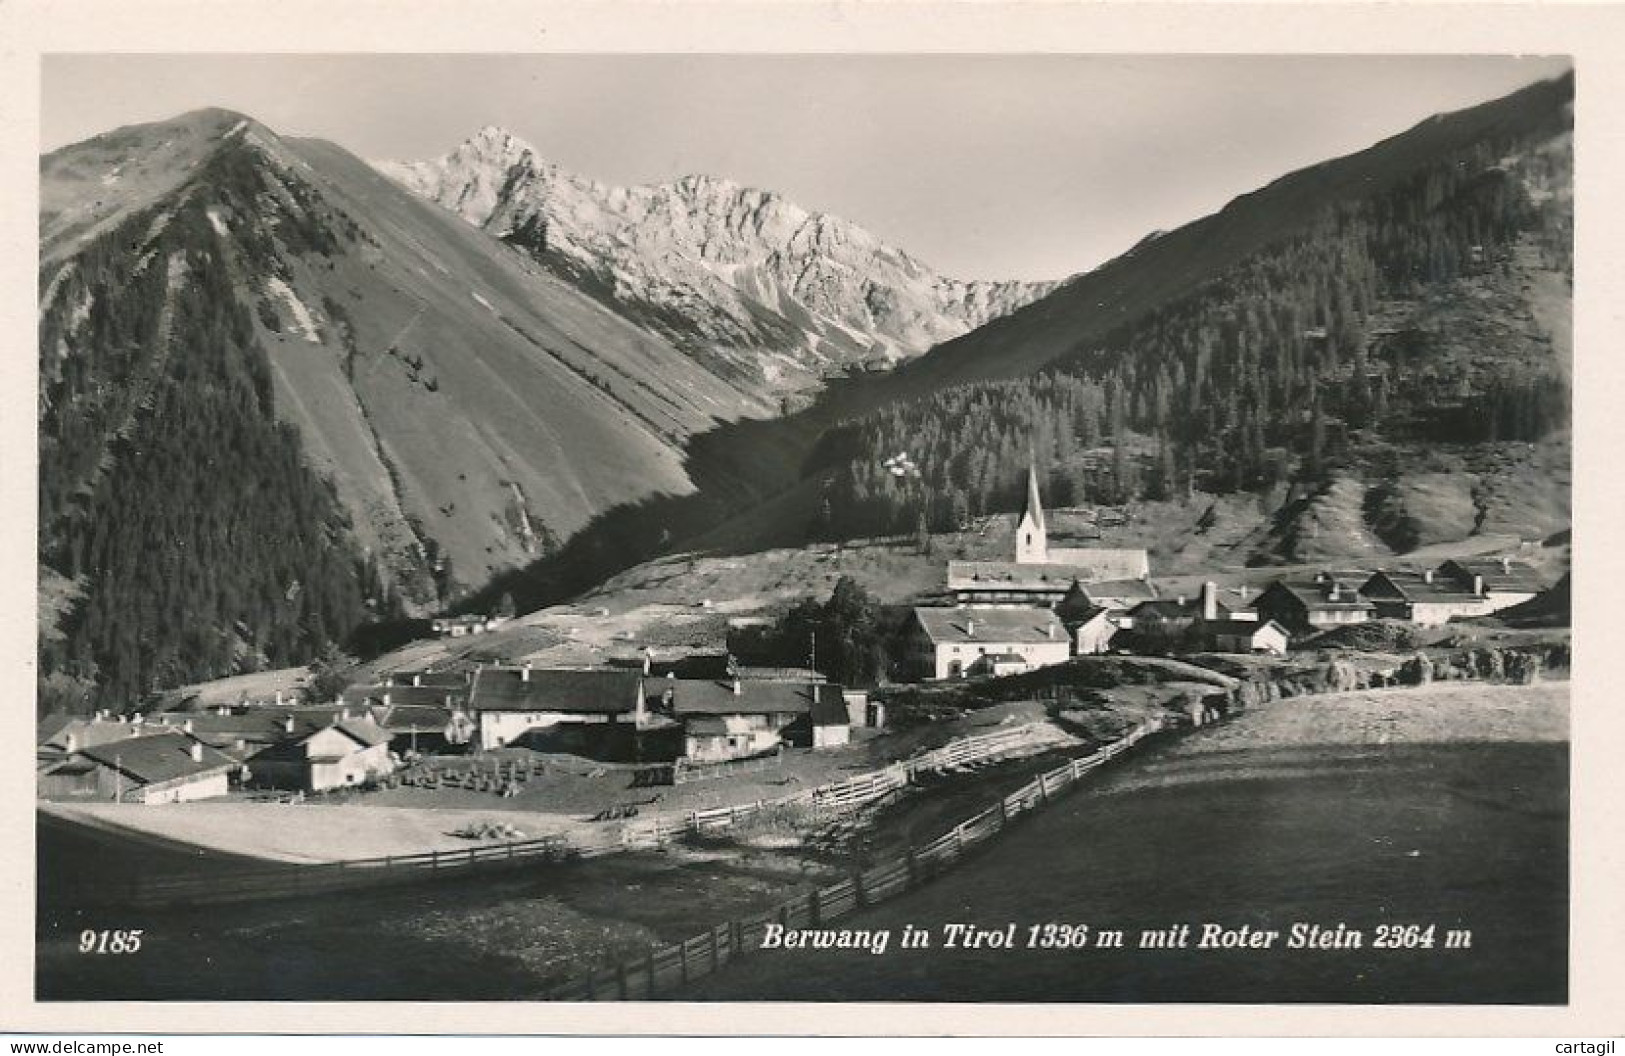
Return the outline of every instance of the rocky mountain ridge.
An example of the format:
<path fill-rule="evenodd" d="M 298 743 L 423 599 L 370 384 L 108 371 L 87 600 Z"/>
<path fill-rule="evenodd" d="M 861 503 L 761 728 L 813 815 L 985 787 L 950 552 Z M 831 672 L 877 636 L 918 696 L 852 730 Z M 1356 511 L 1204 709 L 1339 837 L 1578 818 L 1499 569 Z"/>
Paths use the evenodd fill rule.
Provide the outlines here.
<path fill-rule="evenodd" d="M 590 180 L 544 160 L 536 149 L 503 129 L 487 126 L 444 158 L 412 163 L 377 162 L 376 167 L 399 183 L 583 284 L 621 312 L 642 322 L 715 370 L 781 394 L 816 387 L 822 379 L 854 369 L 872 369 L 904 361 L 1053 291 L 1057 283 L 963 281 L 944 276 L 850 221 L 807 210 L 777 194 L 712 176 L 691 175 L 666 183 L 621 188 Z"/>

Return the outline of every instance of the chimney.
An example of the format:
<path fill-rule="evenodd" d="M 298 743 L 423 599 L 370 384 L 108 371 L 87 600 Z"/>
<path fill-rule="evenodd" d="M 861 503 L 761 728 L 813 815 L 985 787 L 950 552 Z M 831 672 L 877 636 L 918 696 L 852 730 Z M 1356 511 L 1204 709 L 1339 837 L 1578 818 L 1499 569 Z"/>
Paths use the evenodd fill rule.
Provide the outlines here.
<path fill-rule="evenodd" d="M 1474 575 L 1473 580 L 1473 593 L 1481 596 L 1485 594 L 1484 583 L 1484 579 L 1482 575 Z"/>
<path fill-rule="evenodd" d="M 526 661 L 521 668 L 521 682 L 530 682 L 531 666 L 531 662 Z"/>
<path fill-rule="evenodd" d="M 93 723 L 104 721 L 106 714 L 105 710 L 97 710 L 91 719 Z"/>
<path fill-rule="evenodd" d="M 1216 584 L 1210 580 L 1203 584 L 1201 593 L 1202 619 L 1207 622 L 1211 622 L 1217 620 L 1217 601 Z"/>
<path fill-rule="evenodd" d="M 1244 584 L 1236 587 L 1236 592 L 1239 599 L 1244 602 L 1250 597 L 1250 588 Z"/>
<path fill-rule="evenodd" d="M 292 714 L 286 716 L 283 722 L 283 728 L 284 732 L 291 735 L 295 729 L 295 720 Z"/>
<path fill-rule="evenodd" d="M 1333 579 L 1328 592 L 1328 600 L 1335 602 L 1340 600 L 1341 596 L 1341 589 L 1339 584 Z"/>
<path fill-rule="evenodd" d="M 1434 571 L 1432 568 L 1424 570 L 1422 577 L 1425 584 L 1431 585 L 1434 580 Z"/>
<path fill-rule="evenodd" d="M 422 674 L 413 674 L 412 686 L 417 687 L 422 685 Z"/>
<path fill-rule="evenodd" d="M 651 674 L 652 666 L 652 654 L 650 649 L 646 647 L 643 651 L 643 660 L 642 667 L 645 678 Z"/>
<path fill-rule="evenodd" d="M 144 721 L 144 716 L 139 713 L 135 713 L 130 720 L 132 727 L 138 727 L 142 725 Z"/>
<path fill-rule="evenodd" d="M 281 690 L 277 690 L 275 696 L 275 705 L 280 706 L 284 703 L 283 694 Z"/>
<path fill-rule="evenodd" d="M 1502 557 L 1500 560 L 1501 567 L 1503 575 L 1509 575 L 1511 571 L 1511 559 L 1508 557 Z"/>
<path fill-rule="evenodd" d="M 741 681 L 736 677 L 732 682 L 732 692 L 736 697 L 742 695 L 742 686 Z"/>
<path fill-rule="evenodd" d="M 1051 640 L 1056 639 L 1056 628 L 1055 623 L 1052 619 L 1046 626 L 1047 637 Z"/>
<path fill-rule="evenodd" d="M 66 752 L 70 754 L 75 753 L 79 750 L 79 740 L 77 734 L 71 732 L 66 735 L 65 748 Z"/>
<path fill-rule="evenodd" d="M 182 727 L 183 732 L 190 734 L 194 731 L 194 724 L 192 719 L 188 718 L 183 722 Z"/>
<path fill-rule="evenodd" d="M 968 618 L 966 622 L 966 633 L 967 637 L 974 638 L 975 634 L 975 623 L 974 618 Z"/>
<path fill-rule="evenodd" d="M 389 692 L 385 692 L 382 696 L 382 704 L 387 707 L 391 705 L 391 695 Z"/>
<path fill-rule="evenodd" d="M 199 742 L 195 741 L 190 744 L 189 751 L 191 758 L 194 763 L 202 763 L 203 759 L 203 745 Z"/>

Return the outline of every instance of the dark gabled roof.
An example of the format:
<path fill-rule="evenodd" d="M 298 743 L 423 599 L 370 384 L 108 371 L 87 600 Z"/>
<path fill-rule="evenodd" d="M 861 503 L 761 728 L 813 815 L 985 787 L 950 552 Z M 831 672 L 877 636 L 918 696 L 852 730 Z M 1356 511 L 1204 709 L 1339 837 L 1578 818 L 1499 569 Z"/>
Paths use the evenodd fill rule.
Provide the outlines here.
<path fill-rule="evenodd" d="M 1055 613 L 1042 608 L 974 609 L 919 607 L 914 610 L 916 618 L 928 637 L 936 644 L 949 643 L 967 644 L 1036 643 L 1058 640 L 1065 641 L 1068 636 Z"/>
<path fill-rule="evenodd" d="M 76 720 L 73 716 L 60 712 L 56 712 L 47 715 L 40 719 L 37 725 L 36 738 L 36 746 L 48 746 L 55 736 L 60 733 Z"/>
<path fill-rule="evenodd" d="M 952 591 L 969 590 L 1000 591 L 1066 591 L 1075 580 L 1084 584 L 1133 580 L 1147 567 L 1146 551 L 1131 549 L 1050 549 L 1051 562 L 1042 563 L 1019 563 L 1011 561 L 948 561 L 947 588 Z"/>
<path fill-rule="evenodd" d="M 814 726 L 831 726 L 850 725 L 850 716 L 841 692 L 829 693 L 820 691 L 814 698 L 811 709 L 811 719 Z"/>
<path fill-rule="evenodd" d="M 673 711 L 679 715 L 702 714 L 798 714 L 812 711 L 816 702 L 827 700 L 844 709 L 845 705 L 840 686 L 828 683 L 803 683 L 739 680 L 737 694 L 734 681 L 652 678 L 645 681 L 645 696 L 651 708 L 662 706 L 667 692 L 672 692 Z"/>
<path fill-rule="evenodd" d="M 426 705 L 437 706 L 466 699 L 468 694 L 468 687 L 460 682 L 454 686 L 428 685 L 421 686 L 380 684 L 348 687 L 343 694 L 344 703 L 352 705 L 383 706 L 387 696 L 390 706 L 403 705 Z"/>
<path fill-rule="evenodd" d="M 336 730 L 355 746 L 342 754 L 347 755 L 389 742 L 390 734 L 371 719 L 367 718 L 332 723 L 306 732 L 299 736 L 276 742 L 253 756 L 249 762 L 278 760 L 297 761 L 332 761 L 343 756 L 326 755 L 318 757 L 309 755 L 304 746 L 315 737 L 330 730 Z"/>
<path fill-rule="evenodd" d="M 1459 584 L 1470 589 L 1473 576 L 1482 577 L 1486 590 L 1519 593 L 1538 593 L 1544 588 L 1533 567 L 1523 561 L 1495 558 L 1464 559 L 1446 561 L 1438 570 L 1445 576 L 1455 578 Z"/>
<path fill-rule="evenodd" d="M 1182 601 L 1176 598 L 1165 598 L 1141 602 L 1128 610 L 1128 615 L 1137 620 L 1148 618 L 1167 619 L 1196 618 L 1201 612 L 1200 599 L 1186 599 Z"/>
<path fill-rule="evenodd" d="M 468 673 L 464 671 L 445 669 L 405 669 L 384 673 L 379 677 L 397 687 L 412 686 L 415 679 L 420 685 L 416 688 L 429 687 L 438 687 L 458 689 L 467 689 L 470 679 Z"/>
<path fill-rule="evenodd" d="M 1283 592 L 1299 601 L 1309 611 L 1336 611 L 1370 609 L 1374 608 L 1373 603 L 1347 584 L 1341 584 L 1339 600 L 1332 600 L 1328 595 L 1329 584 L 1313 582 L 1293 582 L 1278 580 L 1269 585 L 1263 593 Z"/>
<path fill-rule="evenodd" d="M 53 730 L 36 744 L 39 749 L 66 751 L 68 738 L 73 737 L 79 749 L 160 732 L 165 728 L 145 721 L 138 723 L 127 720 L 75 718 L 61 724 L 52 723 Z M 40 733 L 45 734 L 45 727 L 42 723 Z"/>
<path fill-rule="evenodd" d="M 451 709 L 434 705 L 409 704 L 403 705 L 392 705 L 385 707 L 375 707 L 372 712 L 374 721 L 391 733 L 429 732 L 436 733 L 443 732 L 451 719 Z"/>
<path fill-rule="evenodd" d="M 335 724 L 336 728 L 365 748 L 388 743 L 391 734 L 371 718 L 367 717 L 342 721 Z"/>
<path fill-rule="evenodd" d="M 118 770 L 140 784 L 154 784 L 187 777 L 202 777 L 219 771 L 237 768 L 239 764 L 232 758 L 179 732 L 167 732 L 159 734 L 134 737 L 81 749 L 80 754 L 101 764 Z M 192 758 L 193 745 L 200 746 L 201 762 Z"/>
<path fill-rule="evenodd" d="M 737 666 L 729 652 L 714 653 L 697 653 L 669 659 L 650 659 L 647 674 L 652 677 L 664 677 L 668 674 L 673 674 L 680 679 L 721 679 L 729 677 Z"/>
<path fill-rule="evenodd" d="M 1282 636 L 1290 637 L 1289 632 L 1277 620 L 1272 619 L 1261 622 L 1249 621 L 1239 621 L 1223 622 L 1210 625 L 1215 635 L 1221 637 L 1245 637 L 1251 639 L 1272 626 Z"/>
<path fill-rule="evenodd" d="M 621 714 L 635 710 L 641 675 L 633 671 L 532 669 L 527 680 L 522 669 L 489 667 L 477 670 L 469 701 L 470 709 L 476 711 L 522 711 Z"/>
<path fill-rule="evenodd" d="M 1362 593 L 1375 598 L 1397 598 L 1410 603 L 1427 603 L 1442 604 L 1475 602 L 1483 600 L 1454 579 L 1435 573 L 1430 583 L 1424 573 L 1407 570 L 1378 570 L 1360 588 Z"/>
<path fill-rule="evenodd" d="M 1080 587 L 1084 594 L 1091 599 L 1108 598 L 1131 600 L 1132 599 L 1149 600 L 1158 598 L 1157 589 L 1146 580 L 1136 579 L 1116 579 L 1084 584 Z"/>

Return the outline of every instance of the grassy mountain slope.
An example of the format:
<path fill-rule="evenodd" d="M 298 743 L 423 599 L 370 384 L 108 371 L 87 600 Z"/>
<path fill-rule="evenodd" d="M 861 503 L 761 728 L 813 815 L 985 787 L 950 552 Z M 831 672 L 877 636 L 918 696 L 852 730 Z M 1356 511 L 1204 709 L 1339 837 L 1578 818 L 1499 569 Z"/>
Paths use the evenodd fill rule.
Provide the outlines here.
<path fill-rule="evenodd" d="M 458 588 L 535 558 L 604 509 L 650 495 L 692 492 L 682 450 L 691 436 L 762 406 L 660 341 L 477 230 L 389 182 L 361 161 L 326 143 L 286 140 L 238 114 L 207 110 L 162 124 L 123 130 L 43 157 L 40 329 L 42 562 L 82 588 L 80 600 L 52 616 L 65 639 L 48 654 L 48 668 L 100 683 L 100 693 L 128 697 L 159 684 L 306 658 L 373 610 L 435 608 Z M 272 523 L 294 541 L 315 532 L 344 571 L 333 573 L 310 553 L 241 592 L 227 589 L 194 613 L 181 603 L 221 574 Z M 153 654 L 190 633 L 219 638 L 153 661 L 122 638 L 154 635 Z M 159 566 L 187 588 L 162 605 L 134 584 Z M 218 510 L 207 544 L 176 530 L 173 519 Z M 310 582 L 328 578 L 346 598 L 310 608 Z M 167 494 L 131 495 L 137 480 L 176 488 Z M 160 499 L 173 508 L 149 519 L 133 515 Z M 178 628 L 154 626 L 172 602 Z"/>
<path fill-rule="evenodd" d="M 1083 349 L 1120 327 L 1187 294 L 1287 234 L 1312 222 L 1323 210 L 1337 202 L 1371 197 L 1396 187 L 1417 170 L 1476 145 L 1509 139 L 1548 138 L 1567 131 L 1573 90 L 1572 76 L 1533 85 L 1509 96 L 1468 109 L 1435 117 L 1361 152 L 1298 171 L 1231 202 L 1218 213 L 1141 243 L 1129 252 L 1068 283 L 1055 293 L 934 350 L 931 354 L 898 370 L 895 384 L 916 392 L 954 383 L 1025 375 Z"/>

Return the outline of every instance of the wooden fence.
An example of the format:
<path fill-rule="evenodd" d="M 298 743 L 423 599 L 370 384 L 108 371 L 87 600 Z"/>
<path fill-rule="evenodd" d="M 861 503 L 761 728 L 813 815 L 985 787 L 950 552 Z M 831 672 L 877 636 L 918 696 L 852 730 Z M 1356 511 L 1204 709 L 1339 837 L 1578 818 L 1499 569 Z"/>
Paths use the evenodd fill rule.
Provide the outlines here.
<path fill-rule="evenodd" d="M 1033 726 L 960 739 L 886 768 L 780 798 L 636 820 L 599 831 L 577 831 L 570 835 L 475 846 L 460 850 L 224 872 L 209 876 L 131 876 L 112 882 L 100 877 L 48 893 L 48 898 L 65 904 L 114 905 L 139 907 L 262 900 L 373 885 L 415 882 L 459 870 L 492 871 L 531 863 L 593 857 L 630 850 L 652 848 L 694 835 L 713 834 L 771 807 L 807 807 L 820 816 L 837 816 L 869 805 L 904 788 L 918 773 L 949 769 L 1001 755 L 1033 742 Z"/>
<path fill-rule="evenodd" d="M 103 877 L 41 893 L 47 900 L 66 904 L 146 907 L 250 901 L 428 879 L 454 871 L 492 871 L 545 861 L 559 861 L 578 856 L 579 850 L 562 836 L 475 846 L 466 849 L 342 861 L 329 863 L 225 871 L 211 876 L 175 875 L 130 875 L 115 881 Z"/>
<path fill-rule="evenodd" d="M 761 948 L 769 928 L 776 924 L 788 929 L 814 928 L 915 888 L 952 868 L 964 856 L 1001 833 L 1013 820 L 1044 805 L 1079 782 L 1083 777 L 1163 728 L 1163 721 L 1154 717 L 1103 749 L 1052 769 L 927 844 L 909 847 L 902 855 L 855 872 L 840 881 L 796 895 L 762 913 L 720 924 L 691 938 L 612 967 L 590 971 L 557 987 L 545 997 L 555 1001 L 644 1000 L 673 995 L 690 981 L 713 973 L 736 959 Z"/>

